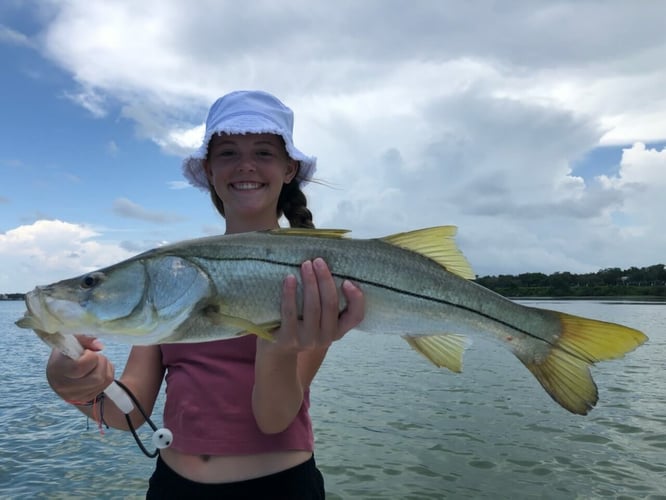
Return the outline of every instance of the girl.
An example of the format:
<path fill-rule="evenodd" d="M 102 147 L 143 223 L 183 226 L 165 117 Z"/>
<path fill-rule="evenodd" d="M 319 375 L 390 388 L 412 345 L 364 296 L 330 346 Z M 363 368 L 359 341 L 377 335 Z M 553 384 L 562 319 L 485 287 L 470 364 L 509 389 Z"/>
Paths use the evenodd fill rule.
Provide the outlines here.
<path fill-rule="evenodd" d="M 148 414 L 152 411 L 165 373 L 166 395 L 163 424 L 175 434 L 172 446 L 160 452 L 146 498 L 276 498 L 295 499 L 324 498 L 323 479 L 314 462 L 312 425 L 309 415 L 309 387 L 332 343 L 361 322 L 365 310 L 362 292 L 348 280 L 341 287 L 348 307 L 339 315 L 337 288 L 326 263 L 321 258 L 303 263 L 300 271 L 303 288 L 303 313 L 299 319 L 296 301 L 296 276 L 284 277 L 280 328 L 274 332 L 274 343 L 249 335 L 236 339 L 204 343 L 133 347 L 120 380 L 133 392 Z M 197 152 L 183 162 L 184 174 L 192 184 L 209 192 L 214 204 L 226 220 L 226 234 L 279 228 L 278 218 L 284 214 L 292 227 L 314 228 L 301 186 L 312 178 L 316 160 L 301 153 L 293 144 L 293 112 L 272 95 L 258 91 L 238 91 L 218 99 L 209 110 L 203 144 Z M 97 396 L 114 378 L 114 366 L 98 351 L 102 348 L 98 340 L 80 337 L 86 353 L 75 362 L 54 350 L 47 364 L 47 378 L 54 391 L 67 401 L 86 401 Z M 108 426 L 127 430 L 124 415 L 107 399 L 104 416 Z M 130 416 L 136 427 L 144 421 L 137 411 Z M 93 408 L 81 405 L 79 410 L 90 416 Z"/>

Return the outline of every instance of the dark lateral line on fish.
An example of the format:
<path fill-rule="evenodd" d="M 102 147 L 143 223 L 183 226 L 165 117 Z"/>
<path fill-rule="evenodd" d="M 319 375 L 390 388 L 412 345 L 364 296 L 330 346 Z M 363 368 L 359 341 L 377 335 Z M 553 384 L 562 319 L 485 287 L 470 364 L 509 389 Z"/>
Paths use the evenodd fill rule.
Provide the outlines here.
<path fill-rule="evenodd" d="M 426 300 L 461 309 L 496 322 L 526 335 L 527 336 L 546 343 L 555 348 L 555 344 L 507 322 L 463 305 L 401 289 L 374 282 L 336 273 L 330 271 L 332 275 L 340 279 L 364 284 L 413 297 L 419 299 Z M 291 262 L 283 262 L 269 259 L 254 257 L 247 257 L 235 258 L 231 257 L 223 260 L 234 261 L 252 261 L 298 268 L 299 266 Z M 565 349 L 570 354 L 582 360 L 578 355 Z M 562 346 L 557 347 L 562 348 Z"/>

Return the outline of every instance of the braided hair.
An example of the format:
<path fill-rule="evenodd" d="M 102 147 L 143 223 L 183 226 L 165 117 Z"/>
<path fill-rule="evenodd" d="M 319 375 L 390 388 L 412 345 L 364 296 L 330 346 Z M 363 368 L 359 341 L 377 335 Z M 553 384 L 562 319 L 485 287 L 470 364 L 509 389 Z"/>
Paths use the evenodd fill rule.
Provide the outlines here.
<path fill-rule="evenodd" d="M 297 175 L 290 183 L 284 185 L 281 191 L 278 199 L 277 210 L 278 217 L 284 215 L 288 220 L 291 228 L 307 228 L 311 229 L 315 227 L 312 218 L 312 213 L 307 207 L 307 200 L 305 195 L 300 188 Z"/>

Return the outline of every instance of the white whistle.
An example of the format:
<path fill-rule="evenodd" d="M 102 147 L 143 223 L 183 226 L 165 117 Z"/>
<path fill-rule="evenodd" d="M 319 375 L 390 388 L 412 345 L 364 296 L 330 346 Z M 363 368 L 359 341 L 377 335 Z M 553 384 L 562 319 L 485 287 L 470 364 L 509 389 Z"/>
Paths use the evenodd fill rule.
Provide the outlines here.
<path fill-rule="evenodd" d="M 154 445 L 157 449 L 162 449 L 166 448 L 170 446 L 173 440 L 173 436 L 171 431 L 166 428 L 160 428 L 155 431 L 152 437 L 152 441 Z"/>

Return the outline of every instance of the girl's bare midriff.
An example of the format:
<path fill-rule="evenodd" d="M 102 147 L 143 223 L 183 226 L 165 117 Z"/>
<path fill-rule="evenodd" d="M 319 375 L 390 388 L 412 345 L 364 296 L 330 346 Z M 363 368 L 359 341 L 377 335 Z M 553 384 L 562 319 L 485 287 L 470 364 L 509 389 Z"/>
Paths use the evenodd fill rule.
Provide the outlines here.
<path fill-rule="evenodd" d="M 202 483 L 220 483 L 240 481 L 261 477 L 283 471 L 301 464 L 310 459 L 312 455 L 312 451 L 284 451 L 253 455 L 221 456 L 197 455 L 185 454 L 169 448 L 160 451 L 162 458 L 167 465 L 178 474 L 190 480 Z"/>

